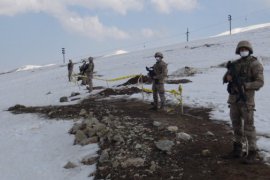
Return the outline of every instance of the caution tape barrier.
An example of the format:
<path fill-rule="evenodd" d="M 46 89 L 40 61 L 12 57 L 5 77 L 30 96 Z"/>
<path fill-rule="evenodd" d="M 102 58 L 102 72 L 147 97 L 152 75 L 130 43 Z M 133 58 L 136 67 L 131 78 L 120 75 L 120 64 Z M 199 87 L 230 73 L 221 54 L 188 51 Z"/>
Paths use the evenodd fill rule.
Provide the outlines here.
<path fill-rule="evenodd" d="M 109 79 L 96 78 L 96 77 L 92 79 L 94 79 L 103 81 L 112 82 L 117 81 L 125 79 L 132 78 L 139 76 L 142 76 L 140 75 L 129 75 L 120 77 L 117 78 Z"/>
<path fill-rule="evenodd" d="M 181 85 L 179 85 L 178 90 L 168 90 L 164 91 L 167 92 L 173 95 L 174 95 L 174 97 L 178 100 L 179 104 L 180 106 L 181 104 L 181 111 L 183 115 L 183 104 L 182 95 L 183 89 Z M 139 80 L 140 79 L 142 78 L 142 74 L 139 74 L 135 75 L 131 75 L 123 76 L 116 78 L 110 79 L 106 79 L 94 77 L 93 79 L 104 81 L 106 81 L 108 86 L 108 82 L 113 82 L 126 79 L 137 77 L 139 76 Z M 150 89 L 145 88 L 142 86 L 141 88 L 143 92 L 152 93 L 154 92 Z M 87 78 L 87 76 L 76 74 L 71 75 L 75 77 Z M 139 85 L 139 81 L 138 79 L 138 83 Z"/>

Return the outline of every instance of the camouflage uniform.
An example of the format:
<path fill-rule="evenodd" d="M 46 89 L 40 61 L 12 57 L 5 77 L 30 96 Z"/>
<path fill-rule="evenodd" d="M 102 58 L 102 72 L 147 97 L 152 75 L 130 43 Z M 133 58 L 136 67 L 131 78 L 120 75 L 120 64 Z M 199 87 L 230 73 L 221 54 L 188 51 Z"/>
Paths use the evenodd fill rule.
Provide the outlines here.
<path fill-rule="evenodd" d="M 93 83 L 92 83 L 94 68 L 93 57 L 90 57 L 88 58 L 89 62 L 88 66 L 85 72 L 87 77 L 87 81 L 88 87 L 89 92 L 91 92 L 93 88 Z"/>
<path fill-rule="evenodd" d="M 82 66 L 79 67 L 80 73 L 81 76 L 83 76 L 78 79 L 82 80 L 82 83 L 80 84 L 85 85 L 86 85 L 87 81 L 86 75 L 85 72 L 87 68 L 87 65 L 85 60 L 83 60 L 83 62 Z"/>
<path fill-rule="evenodd" d="M 255 100 L 254 102 L 255 91 L 259 90 L 264 84 L 263 67 L 261 63 L 254 57 L 249 55 L 253 54 L 253 50 L 250 43 L 246 41 L 240 41 L 236 49 L 236 54 L 240 54 L 239 49 L 241 48 L 245 48 L 249 50 L 249 54 L 247 57 L 243 57 L 231 63 L 235 66 L 235 72 L 237 73 L 237 77 L 244 81 L 244 90 L 246 97 L 246 102 L 239 98 L 239 93 L 231 93 L 229 96 L 228 101 L 230 109 L 230 116 L 234 132 L 235 143 L 234 146 L 235 150 L 239 153 L 239 157 L 242 152 L 242 142 L 245 141 L 245 136 L 248 143 L 248 153 L 252 152 L 256 152 L 257 148 L 256 143 L 256 133 L 254 123 L 254 116 Z M 227 72 L 224 77 L 225 81 L 226 81 Z M 231 88 L 236 88 L 235 86 Z"/>
<path fill-rule="evenodd" d="M 163 55 L 161 53 L 157 53 L 156 52 L 155 57 L 159 57 L 161 58 L 161 60 L 156 62 L 153 67 L 154 72 L 155 76 L 153 78 L 153 82 L 152 86 L 154 103 L 154 108 L 157 109 L 158 105 L 158 96 L 159 94 L 161 104 L 160 109 L 164 108 L 165 102 L 165 93 L 164 82 L 167 77 L 168 70 L 167 69 L 167 64 L 162 60 L 163 59 Z"/>
<path fill-rule="evenodd" d="M 68 78 L 70 82 L 72 78 L 73 68 L 74 65 L 71 60 L 69 60 L 68 67 Z"/>

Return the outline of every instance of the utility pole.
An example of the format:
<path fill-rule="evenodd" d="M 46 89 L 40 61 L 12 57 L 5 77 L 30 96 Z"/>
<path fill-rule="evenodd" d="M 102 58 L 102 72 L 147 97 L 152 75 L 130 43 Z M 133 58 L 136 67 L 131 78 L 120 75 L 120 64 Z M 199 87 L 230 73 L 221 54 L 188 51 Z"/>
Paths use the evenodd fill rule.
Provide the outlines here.
<path fill-rule="evenodd" d="M 64 65 L 65 63 L 65 48 L 62 48 L 63 60 Z"/>
<path fill-rule="evenodd" d="M 228 15 L 228 17 L 230 28 L 230 36 L 231 34 L 231 26 L 232 16 L 230 15 Z"/>
<path fill-rule="evenodd" d="M 186 37 L 187 43 L 189 40 L 189 33 L 190 33 L 188 28 L 187 27 Z"/>

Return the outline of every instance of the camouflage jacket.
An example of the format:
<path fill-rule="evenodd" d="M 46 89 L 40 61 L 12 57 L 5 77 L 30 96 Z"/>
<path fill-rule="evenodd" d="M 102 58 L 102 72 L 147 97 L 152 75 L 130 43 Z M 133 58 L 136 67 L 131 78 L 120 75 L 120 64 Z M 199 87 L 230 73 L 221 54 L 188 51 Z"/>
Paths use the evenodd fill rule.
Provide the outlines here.
<path fill-rule="evenodd" d="M 159 61 L 161 62 L 156 62 L 153 67 L 154 72 L 155 74 L 154 79 L 158 80 L 158 83 L 164 83 L 164 82 L 167 77 L 168 70 L 167 68 L 167 64 L 163 61 Z"/>
<path fill-rule="evenodd" d="M 68 71 L 73 71 L 73 66 L 75 65 L 71 62 L 69 62 L 68 65 Z"/>
<path fill-rule="evenodd" d="M 250 56 L 248 57 L 239 59 L 233 62 L 232 62 L 235 68 L 238 77 L 242 79 L 244 83 L 244 92 L 247 98 L 246 103 L 248 105 L 254 106 L 255 104 L 254 95 L 255 97 L 255 91 L 259 90 L 264 84 L 263 66 L 262 65 L 257 59 L 256 57 Z M 230 94 L 228 99 L 228 103 L 232 104 L 233 103 L 237 103 L 238 94 Z M 224 75 L 226 76 L 228 72 Z"/>
<path fill-rule="evenodd" d="M 93 75 L 94 69 L 94 63 L 91 63 L 87 64 L 87 69 L 85 71 L 86 75 Z"/>

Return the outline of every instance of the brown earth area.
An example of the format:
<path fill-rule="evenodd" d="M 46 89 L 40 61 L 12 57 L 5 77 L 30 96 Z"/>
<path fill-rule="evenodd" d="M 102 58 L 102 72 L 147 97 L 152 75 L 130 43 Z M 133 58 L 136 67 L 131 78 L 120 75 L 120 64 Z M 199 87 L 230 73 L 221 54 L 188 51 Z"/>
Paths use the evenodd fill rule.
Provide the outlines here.
<path fill-rule="evenodd" d="M 97 162 L 97 171 L 95 174 L 95 179 L 130 179 L 165 180 L 169 179 L 198 180 L 270 180 L 270 169 L 267 165 L 260 163 L 253 165 L 247 165 L 241 164 L 239 159 L 226 160 L 221 158 L 231 150 L 232 144 L 231 140 L 232 138 L 231 128 L 226 123 L 209 119 L 209 115 L 210 109 L 184 107 L 184 115 L 178 114 L 173 105 L 169 108 L 173 111 L 155 111 L 149 110 L 151 104 L 135 99 L 104 99 L 99 96 L 90 96 L 79 104 L 62 106 L 31 107 L 17 106 L 12 107 L 8 109 L 14 113 L 37 113 L 47 118 L 54 119 L 66 119 L 72 120 L 84 117 L 80 114 L 81 108 L 94 113 L 92 114 L 99 119 L 105 116 L 112 115 L 120 118 L 122 130 L 126 136 L 123 136 L 124 142 L 122 144 L 106 141 L 100 145 L 100 153 L 105 149 L 110 149 L 109 153 L 110 157 L 108 162 Z M 114 165 L 112 159 L 119 156 L 135 158 L 142 158 L 146 161 L 139 167 L 132 166 L 125 167 Z M 160 150 L 156 147 L 155 142 L 162 139 L 167 139 L 175 143 L 171 150 L 167 153 Z M 192 140 L 188 141 L 183 141 L 176 139 L 176 133 L 168 130 L 167 126 L 178 126 L 177 132 L 184 132 L 192 135 Z M 163 124 L 157 127 L 153 125 L 154 120 Z M 147 148 L 135 148 L 136 143 Z M 140 127 L 140 132 L 133 129 L 137 127 Z M 131 132 L 135 134 L 130 137 Z M 207 134 L 208 130 L 212 135 Z"/>

